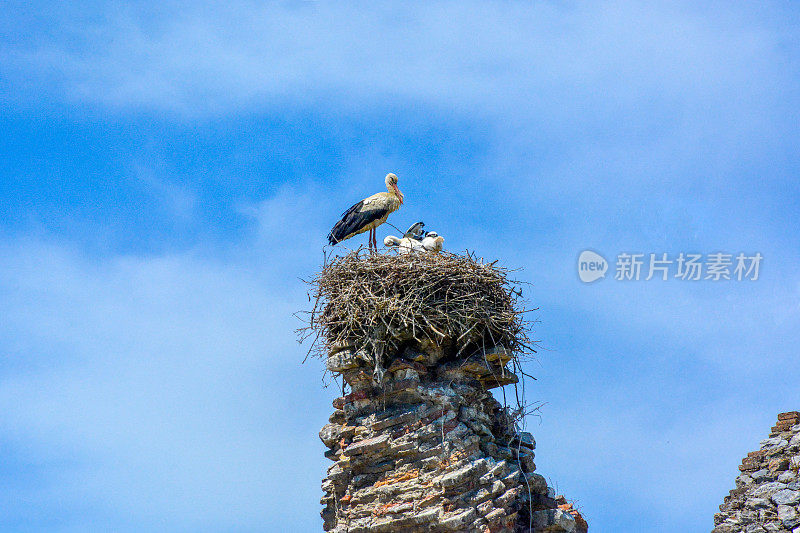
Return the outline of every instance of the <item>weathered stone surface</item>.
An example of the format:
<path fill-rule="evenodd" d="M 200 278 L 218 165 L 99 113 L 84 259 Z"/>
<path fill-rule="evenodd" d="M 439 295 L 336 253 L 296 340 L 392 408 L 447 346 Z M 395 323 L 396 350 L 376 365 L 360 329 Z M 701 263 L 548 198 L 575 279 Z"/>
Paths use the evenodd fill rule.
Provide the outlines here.
<path fill-rule="evenodd" d="M 787 489 L 783 489 L 773 494 L 771 498 L 773 502 L 779 505 L 794 505 L 800 502 L 800 491 L 793 490 Z"/>
<path fill-rule="evenodd" d="M 768 466 L 768 470 L 771 472 L 781 472 L 787 470 L 789 466 L 789 457 L 779 457 L 773 459 L 769 461 Z"/>
<path fill-rule="evenodd" d="M 572 515 L 575 521 L 575 533 L 587 533 L 588 529 L 588 525 L 583 517 L 573 505 L 572 502 L 567 501 L 564 496 L 557 496 L 555 500 L 559 510 L 566 512 Z"/>
<path fill-rule="evenodd" d="M 339 440 L 340 436 L 341 429 L 341 425 L 329 423 L 327 424 L 320 430 L 319 435 L 320 438 L 325 445 L 330 448 Z"/>
<path fill-rule="evenodd" d="M 467 531 L 475 520 L 477 516 L 477 510 L 471 508 L 446 518 L 444 518 L 439 521 L 439 525 L 444 529 L 454 531 Z"/>
<path fill-rule="evenodd" d="M 754 496 L 759 497 L 769 497 L 773 494 L 781 490 L 787 488 L 785 484 L 778 482 L 769 482 L 761 485 L 749 492 Z"/>
<path fill-rule="evenodd" d="M 770 500 L 766 498 L 752 497 L 745 502 L 745 507 L 752 509 L 763 509 L 770 508 L 771 506 Z"/>
<path fill-rule="evenodd" d="M 344 349 L 329 356 L 326 361 L 326 366 L 329 371 L 334 372 L 342 372 L 342 371 L 358 367 L 360 363 L 356 354 L 352 351 L 348 349 Z"/>
<path fill-rule="evenodd" d="M 481 476 L 487 469 L 487 463 L 485 459 L 481 459 L 469 464 L 458 470 L 444 475 L 438 482 L 444 487 L 452 487 Z"/>
<path fill-rule="evenodd" d="M 536 530 L 544 532 L 574 532 L 576 528 L 575 518 L 568 512 L 558 509 L 549 509 L 533 512 L 533 523 Z"/>
<path fill-rule="evenodd" d="M 499 365 L 504 365 L 512 359 L 512 355 L 505 347 L 501 346 L 495 346 L 484 351 L 484 358 L 491 362 L 499 361 Z"/>
<path fill-rule="evenodd" d="M 512 442 L 512 445 L 518 445 L 533 450 L 537 447 L 534 439 L 531 433 L 525 432 L 521 432 L 516 435 Z"/>
<path fill-rule="evenodd" d="M 344 449 L 344 454 L 350 456 L 372 452 L 381 449 L 386 448 L 390 436 L 388 433 L 371 438 L 362 440 L 352 444 Z"/>
<path fill-rule="evenodd" d="M 787 505 L 778 505 L 778 517 L 779 519 L 785 527 L 790 529 L 796 526 L 800 525 L 800 514 L 794 507 Z"/>
<path fill-rule="evenodd" d="M 536 494 L 546 494 L 548 487 L 545 478 L 541 475 L 537 473 L 529 473 L 525 475 L 526 481 L 532 492 Z"/>
<path fill-rule="evenodd" d="M 791 470 L 790 471 L 782 472 L 779 476 L 777 481 L 788 484 L 791 483 L 797 479 L 797 473 Z"/>
<path fill-rule="evenodd" d="M 778 422 L 772 429 L 769 438 L 761 441 L 759 450 L 748 453 L 739 469 L 743 472 L 736 480 L 736 486 L 725 499 L 714 519 L 714 533 L 768 532 L 777 533 L 800 531 L 800 484 L 797 480 L 800 461 L 795 459 L 800 451 L 800 427 L 797 412 L 780 413 Z"/>
<path fill-rule="evenodd" d="M 373 358 L 343 349 L 332 354 L 327 367 L 343 376 L 353 391 L 333 401 L 336 410 L 318 436 L 328 449 L 325 456 L 335 461 L 323 483 L 323 529 L 339 533 L 366 532 L 400 532 L 527 533 L 530 523 L 538 524 L 530 533 L 586 531 L 588 527 L 576 509 L 557 504 L 554 491 L 548 487 L 544 477 L 535 472 L 533 435 L 518 432 L 508 413 L 491 394 L 485 381 L 498 377 L 510 384 L 516 376 L 503 367 L 508 360 L 505 350 L 487 351 L 486 356 L 465 361 L 444 360 L 444 352 L 431 354 L 402 351 L 402 358 L 388 359 L 385 372 L 374 373 L 372 368 L 359 366 Z"/>

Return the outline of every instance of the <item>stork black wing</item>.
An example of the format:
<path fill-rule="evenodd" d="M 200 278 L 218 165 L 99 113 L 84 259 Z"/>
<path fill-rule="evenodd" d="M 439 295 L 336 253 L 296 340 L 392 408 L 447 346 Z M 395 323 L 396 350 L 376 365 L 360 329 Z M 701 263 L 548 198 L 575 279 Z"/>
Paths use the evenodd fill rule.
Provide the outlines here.
<path fill-rule="evenodd" d="M 362 200 L 343 213 L 342 219 L 335 224 L 328 236 L 329 243 L 333 245 L 346 239 L 352 236 L 369 224 L 387 214 L 388 209 L 370 209 L 362 211 L 364 204 Z"/>
<path fill-rule="evenodd" d="M 418 240 L 422 240 L 420 236 L 423 232 L 422 229 L 425 225 L 423 221 L 419 221 L 410 226 L 406 232 L 403 236 L 405 238 L 414 238 Z"/>

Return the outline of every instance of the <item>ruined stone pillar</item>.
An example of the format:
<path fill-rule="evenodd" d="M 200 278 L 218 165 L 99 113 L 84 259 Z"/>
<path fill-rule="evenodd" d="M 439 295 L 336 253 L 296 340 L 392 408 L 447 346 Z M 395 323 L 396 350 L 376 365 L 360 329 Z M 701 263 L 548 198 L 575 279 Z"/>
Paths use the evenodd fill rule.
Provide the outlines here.
<path fill-rule="evenodd" d="M 427 353 L 408 349 L 386 362 L 385 371 L 376 373 L 372 363 L 376 358 L 346 349 L 328 355 L 327 369 L 343 378 L 353 391 L 333 401 L 334 412 L 319 434 L 328 450 L 325 455 L 334 462 L 322 484 L 324 530 L 338 533 L 444 531 L 471 532 L 561 532 L 586 531 L 586 522 L 568 505 L 559 506 L 544 477 L 535 472 L 534 454 L 535 442 L 530 433 L 518 433 L 508 411 L 492 395 L 488 389 L 516 382 L 518 378 L 504 366 L 510 357 L 502 347 L 495 347 L 475 357 L 441 362 L 435 346 Z"/>
<path fill-rule="evenodd" d="M 766 439 L 761 441 L 759 450 L 748 453 L 739 467 L 741 473 L 735 480 L 736 488 L 730 491 L 714 518 L 715 526 L 712 533 L 764 533 L 768 532 L 783 533 L 800 533 L 800 411 L 779 413 L 777 422 Z"/>

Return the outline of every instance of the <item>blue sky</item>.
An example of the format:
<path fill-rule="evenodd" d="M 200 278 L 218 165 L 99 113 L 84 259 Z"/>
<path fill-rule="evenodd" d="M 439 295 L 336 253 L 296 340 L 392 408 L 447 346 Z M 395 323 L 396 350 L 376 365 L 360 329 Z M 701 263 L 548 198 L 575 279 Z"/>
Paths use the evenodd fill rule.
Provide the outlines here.
<path fill-rule="evenodd" d="M 527 371 L 539 379 L 526 385 L 528 399 L 546 404 L 526 425 L 538 438 L 537 468 L 581 508 L 595 532 L 708 532 L 717 505 L 732 486 L 739 460 L 765 437 L 778 412 L 800 408 L 800 245 L 796 236 L 800 211 L 800 11 L 792 3 L 632 4 L 611 2 L 445 3 L 231 3 L 7 3 L 0 18 L 0 450 L 0 529 L 7 531 L 319 531 L 319 483 L 327 465 L 316 431 L 326 422 L 335 388 L 324 388 L 320 361 L 300 364 L 306 349 L 296 344 L 294 311 L 308 307 L 301 281 L 320 267 L 325 236 L 341 211 L 365 195 L 381 190 L 384 173 L 396 172 L 407 203 L 390 220 L 402 228 L 419 219 L 445 236 L 448 250 L 465 250 L 517 269 L 539 322 L 532 334 L 544 347 Z M 613 259 L 619 253 L 760 252 L 765 258 L 756 282 L 600 281 L 586 286 L 577 278 L 576 258 L 587 247 Z"/>

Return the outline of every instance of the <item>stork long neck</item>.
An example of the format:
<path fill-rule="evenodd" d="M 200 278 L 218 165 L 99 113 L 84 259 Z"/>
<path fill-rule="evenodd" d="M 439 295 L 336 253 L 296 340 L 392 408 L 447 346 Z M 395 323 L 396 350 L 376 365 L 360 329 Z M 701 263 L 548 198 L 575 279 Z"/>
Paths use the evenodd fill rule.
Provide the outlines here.
<path fill-rule="evenodd" d="M 387 191 L 398 200 L 401 205 L 403 202 L 403 196 L 399 189 L 396 185 L 393 185 L 387 181 L 386 183 Z"/>

